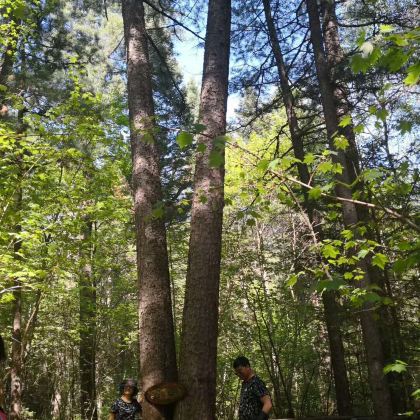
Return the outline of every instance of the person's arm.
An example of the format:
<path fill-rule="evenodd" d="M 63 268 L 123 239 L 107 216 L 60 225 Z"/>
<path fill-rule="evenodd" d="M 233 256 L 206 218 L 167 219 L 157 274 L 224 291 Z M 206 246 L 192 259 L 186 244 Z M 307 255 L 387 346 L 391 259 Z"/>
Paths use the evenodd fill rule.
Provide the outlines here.
<path fill-rule="evenodd" d="M 272 408 L 272 404 L 271 399 L 269 395 L 263 395 L 260 399 L 260 400 L 263 405 L 262 410 L 258 418 L 258 420 L 267 420 L 269 417 L 269 412 L 270 412 Z"/>
<path fill-rule="evenodd" d="M 110 412 L 109 415 L 108 420 L 116 420 L 116 414 L 118 410 L 118 400 L 114 402 L 110 408 Z"/>

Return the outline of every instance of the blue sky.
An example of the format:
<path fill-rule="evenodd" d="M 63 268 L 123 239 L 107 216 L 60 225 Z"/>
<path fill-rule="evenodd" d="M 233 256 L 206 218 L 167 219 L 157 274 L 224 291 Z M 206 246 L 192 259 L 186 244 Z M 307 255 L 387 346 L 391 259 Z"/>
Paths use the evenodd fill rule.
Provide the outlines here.
<path fill-rule="evenodd" d="M 177 55 L 177 61 L 183 75 L 185 84 L 191 79 L 195 81 L 198 86 L 201 86 L 203 59 L 204 49 L 199 46 L 199 42 L 194 36 L 184 32 L 182 41 L 178 40 L 175 41 L 175 51 Z M 238 94 L 229 95 L 228 101 L 227 114 L 227 119 L 230 120 L 235 117 L 235 108 L 239 107 L 240 98 Z"/>

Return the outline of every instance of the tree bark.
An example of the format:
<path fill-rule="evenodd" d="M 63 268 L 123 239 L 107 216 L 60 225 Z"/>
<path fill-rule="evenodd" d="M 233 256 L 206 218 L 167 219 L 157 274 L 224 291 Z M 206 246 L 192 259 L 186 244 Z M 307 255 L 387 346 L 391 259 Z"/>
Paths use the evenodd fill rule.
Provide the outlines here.
<path fill-rule="evenodd" d="M 338 306 L 335 300 L 334 292 L 323 292 L 322 298 L 324 309 L 325 322 L 327 327 L 336 394 L 338 413 L 341 415 L 352 415 L 352 406 L 348 380 L 341 332 Z M 284 104 L 294 153 L 295 157 L 301 161 L 298 165 L 298 170 L 300 179 L 303 183 L 308 184 L 310 179 L 310 175 L 307 165 L 303 163 L 304 157 L 304 148 L 295 111 L 294 100 L 293 94 L 290 87 L 286 68 L 272 14 L 270 0 L 262 0 L 264 9 L 269 38 L 278 71 Z M 303 189 L 304 199 L 305 197 L 304 206 L 311 223 L 314 221 L 313 206 L 308 199 L 307 190 Z M 322 233 L 320 225 L 318 223 L 316 229 L 319 239 L 322 239 Z"/>
<path fill-rule="evenodd" d="M 322 10 L 326 57 L 331 71 L 331 78 L 334 91 L 334 96 L 339 120 L 350 113 L 350 105 L 348 99 L 348 90 L 346 85 L 339 81 L 345 57 L 340 43 L 335 1 L 323 0 L 321 4 Z M 402 357 L 400 352 L 394 350 L 399 347 L 398 338 L 399 325 L 398 319 L 392 311 L 396 308 L 384 306 L 379 309 L 380 315 L 379 327 L 381 339 L 383 346 L 385 362 L 390 363 Z M 408 410 L 404 396 L 404 386 L 401 380 L 401 375 L 390 373 L 388 377 L 394 414 Z M 349 167 L 354 168 L 355 172 L 352 179 L 354 180 L 360 171 L 355 136 L 352 123 L 343 129 L 345 135 L 349 142 L 350 146 L 346 154 Z M 392 290 L 386 286 L 386 273 L 374 267 L 368 267 L 371 277 L 375 279 L 385 294 L 392 299 Z M 357 208 L 359 219 L 367 223 L 371 216 L 367 208 Z M 385 133 L 384 137 L 385 147 L 391 168 L 394 169 L 393 162 L 389 152 L 386 132 L 387 126 L 384 121 Z M 380 235 L 375 238 L 375 232 L 370 228 L 367 233 L 371 239 L 381 242 Z"/>
<path fill-rule="evenodd" d="M 11 358 L 10 380 L 11 388 L 10 413 L 9 415 L 11 420 L 18 420 L 22 419 L 22 340 L 22 294 L 21 283 L 19 279 L 15 279 L 14 284 L 15 287 L 13 291 L 13 316 L 12 335 Z M 18 186 L 15 196 L 16 213 L 20 215 L 22 203 L 22 191 L 20 186 Z M 13 246 L 15 257 L 18 261 L 20 258 L 18 254 L 22 245 L 21 239 L 17 239 Z M 21 231 L 21 226 L 17 225 L 15 230 L 18 235 Z"/>
<path fill-rule="evenodd" d="M 22 393 L 23 389 L 22 378 L 23 363 L 22 332 L 22 283 L 19 278 L 14 278 L 13 303 L 13 317 L 12 334 L 10 378 L 10 392 L 11 392 L 9 417 L 13 420 L 22 420 Z M 16 159 L 17 171 L 16 188 L 14 196 L 14 210 L 17 222 L 14 228 L 17 238 L 13 245 L 14 259 L 18 262 L 21 260 L 20 251 L 22 247 L 22 240 L 19 236 L 22 230 L 21 222 L 22 218 L 22 204 L 23 198 L 22 181 L 24 172 L 23 157 L 20 140 L 16 141 L 17 155 Z M 24 110 L 18 111 L 17 134 L 25 133 L 26 127 L 23 121 L 24 114 Z"/>
<path fill-rule="evenodd" d="M 189 253 L 180 355 L 180 380 L 188 389 L 188 396 L 177 405 L 176 418 L 180 420 L 200 419 L 205 420 L 215 420 L 216 381 L 219 289 L 223 211 L 224 203 L 224 163 L 217 167 L 211 167 L 212 160 L 215 156 L 224 159 L 224 143 L 220 136 L 225 134 L 230 45 L 231 1 L 227 0 L 210 0 L 209 4 L 204 58 L 203 77 L 200 101 L 200 122 L 206 127 L 198 142 L 206 150 L 197 152 L 194 180 L 194 191 L 192 208 Z"/>
<path fill-rule="evenodd" d="M 3 378 L 5 378 L 5 365 L 7 358 L 7 353 L 6 346 L 4 342 L 3 338 L 0 334 L 0 407 L 5 407 L 5 391 L 3 382 Z"/>
<path fill-rule="evenodd" d="M 80 326 L 79 363 L 81 395 L 81 412 L 83 420 L 96 420 L 98 417 L 96 403 L 96 286 L 93 274 L 92 259 L 93 248 L 92 241 L 92 232 L 93 224 L 91 220 L 87 217 L 84 223 L 81 255 L 82 261 L 81 275 L 79 284 Z"/>
<path fill-rule="evenodd" d="M 366 350 L 368 365 L 369 381 L 373 399 L 375 414 L 378 420 L 392 420 L 392 408 L 389 387 L 386 379 L 383 374 L 384 356 L 379 330 L 374 318 L 375 314 L 371 305 L 364 304 L 360 315 L 364 345 Z M 339 118 L 335 101 L 334 91 L 331 81 L 331 75 L 325 53 L 318 9 L 316 0 L 306 0 L 312 44 L 315 59 L 315 63 L 320 89 L 322 103 L 330 147 L 334 150 L 334 137 L 336 133 L 340 133 Z M 355 160 L 348 156 L 341 150 L 337 150 L 335 161 L 342 166 L 342 174 L 337 175 L 335 191 L 338 196 L 351 199 L 352 192 L 349 186 L 354 179 L 354 175 L 357 169 L 354 164 Z M 356 206 L 350 202 L 342 202 L 342 208 L 343 220 L 346 227 L 353 228 L 358 224 L 359 218 Z M 362 260 L 358 264 L 365 274 L 359 285 L 365 288 L 372 283 L 366 262 Z M 355 152 L 350 147 L 350 153 Z"/>
<path fill-rule="evenodd" d="M 122 9 L 127 58 L 128 94 L 132 158 L 133 166 L 132 185 L 134 197 L 134 208 L 137 239 L 137 259 L 139 290 L 139 329 L 141 386 L 144 391 L 155 384 L 166 381 L 175 381 L 177 377 L 175 345 L 172 316 L 166 233 L 164 219 L 154 215 L 153 210 L 160 206 L 162 198 L 158 150 L 154 135 L 155 126 L 152 87 L 143 2 L 136 0 L 122 0 Z M 159 409 L 145 401 L 143 405 L 143 417 L 151 420 L 171 417 L 170 410 Z"/>

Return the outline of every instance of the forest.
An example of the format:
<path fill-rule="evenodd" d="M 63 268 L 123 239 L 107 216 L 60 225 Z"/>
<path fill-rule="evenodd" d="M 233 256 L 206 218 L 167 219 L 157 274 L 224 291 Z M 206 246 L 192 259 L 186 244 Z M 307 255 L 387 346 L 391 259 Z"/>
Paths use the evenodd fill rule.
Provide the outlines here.
<path fill-rule="evenodd" d="M 271 419 L 313 418 L 370 419 L 420 418 L 420 303 L 419 122 L 419 7 L 413 0 L 0 0 L 0 344 L 0 404 L 9 419 L 107 420 L 123 379 L 138 379 L 143 420 L 237 420 L 242 385 L 231 364 L 239 356 L 247 356 L 254 371 L 265 382 L 272 402 Z M 177 384 L 186 394 L 171 404 L 156 404 L 144 397 L 147 390 L 161 384 Z"/>

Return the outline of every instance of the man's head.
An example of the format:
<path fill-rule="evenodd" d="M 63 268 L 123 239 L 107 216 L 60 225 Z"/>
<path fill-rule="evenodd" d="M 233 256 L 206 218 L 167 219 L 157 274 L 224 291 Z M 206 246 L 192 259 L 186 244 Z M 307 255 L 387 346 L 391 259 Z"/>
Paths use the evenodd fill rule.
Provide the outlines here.
<path fill-rule="evenodd" d="M 137 383 L 135 380 L 131 379 L 126 379 L 119 385 L 120 395 L 125 395 L 128 397 L 132 397 L 136 396 L 138 392 L 138 388 Z"/>
<path fill-rule="evenodd" d="M 249 360 L 244 356 L 238 356 L 233 362 L 233 367 L 235 371 L 235 374 L 242 380 L 248 380 L 252 375 L 252 371 Z"/>

